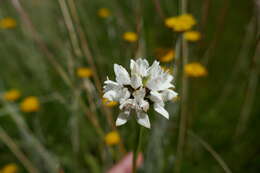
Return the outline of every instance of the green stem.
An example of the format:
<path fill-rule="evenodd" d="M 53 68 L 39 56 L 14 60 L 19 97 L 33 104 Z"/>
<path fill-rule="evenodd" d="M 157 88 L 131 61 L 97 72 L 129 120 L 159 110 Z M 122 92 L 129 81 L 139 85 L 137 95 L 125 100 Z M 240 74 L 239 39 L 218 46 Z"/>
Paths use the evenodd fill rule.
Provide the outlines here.
<path fill-rule="evenodd" d="M 133 156 L 133 162 L 132 173 L 136 173 L 136 163 L 138 155 L 139 152 L 141 147 L 142 141 L 143 131 L 143 127 L 139 125 L 138 124 L 138 129 L 136 137 L 135 146 Z"/>
<path fill-rule="evenodd" d="M 188 101 L 188 81 L 187 77 L 184 73 L 185 66 L 188 62 L 189 51 L 188 48 L 188 44 L 183 37 L 182 37 L 180 50 L 182 54 L 182 62 L 183 66 L 182 67 L 183 71 L 182 76 L 182 94 L 181 109 L 180 118 L 179 131 L 177 149 L 176 156 L 175 171 L 176 173 L 180 173 L 181 171 L 183 155 L 184 151 L 184 147 L 186 142 L 186 135 L 188 127 L 187 128 L 188 116 L 188 107 L 187 109 Z M 189 0 L 181 0 L 181 14 L 183 14 L 187 13 L 187 1 Z"/>

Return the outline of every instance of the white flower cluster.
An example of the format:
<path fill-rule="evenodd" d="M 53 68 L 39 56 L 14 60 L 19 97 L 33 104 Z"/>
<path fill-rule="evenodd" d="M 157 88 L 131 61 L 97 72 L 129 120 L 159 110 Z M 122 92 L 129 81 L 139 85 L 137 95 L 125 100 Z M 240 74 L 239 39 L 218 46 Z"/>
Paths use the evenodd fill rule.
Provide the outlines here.
<path fill-rule="evenodd" d="M 173 91 L 174 85 L 172 84 L 173 76 L 163 70 L 160 66 L 158 61 L 154 61 L 154 63 L 149 67 L 148 61 L 144 59 L 139 59 L 135 61 L 131 60 L 130 66 L 131 72 L 131 77 L 125 68 L 118 64 L 114 64 L 114 70 L 116 77 L 116 82 L 108 79 L 105 81 L 104 92 L 105 92 L 103 97 L 111 101 L 116 101 L 120 103 L 119 109 L 123 111 L 119 115 L 116 121 L 117 127 L 126 123 L 130 115 L 131 111 L 135 110 L 137 115 L 137 122 L 141 125 L 147 128 L 150 128 L 150 123 L 149 118 L 147 112 L 150 106 L 153 106 L 154 110 L 159 113 L 166 118 L 169 119 L 169 114 L 164 108 L 165 105 L 164 102 L 172 99 L 177 96 L 177 92 Z"/>

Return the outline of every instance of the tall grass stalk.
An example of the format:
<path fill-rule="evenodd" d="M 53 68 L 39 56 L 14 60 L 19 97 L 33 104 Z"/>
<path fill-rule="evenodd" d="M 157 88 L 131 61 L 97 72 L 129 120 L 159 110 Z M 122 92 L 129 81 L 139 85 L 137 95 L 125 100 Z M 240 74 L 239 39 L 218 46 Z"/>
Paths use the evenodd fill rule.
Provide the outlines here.
<path fill-rule="evenodd" d="M 78 34 L 78 38 L 81 45 L 82 50 L 84 55 L 87 59 L 87 61 L 91 68 L 93 72 L 93 74 L 95 85 L 98 91 L 99 97 L 101 99 L 103 94 L 101 84 L 98 74 L 98 73 L 94 60 L 93 56 L 91 52 L 84 32 L 81 25 L 80 20 L 78 13 L 78 11 L 76 5 L 75 0 L 68 0 L 68 5 L 67 7 L 66 3 L 64 7 L 66 11 L 70 11 L 72 18 L 71 20 L 73 20 L 72 23 L 74 22 L 75 28 L 76 26 L 76 31 Z M 106 116 L 107 120 L 109 124 L 112 129 L 116 130 L 116 128 L 114 124 L 112 113 L 110 110 L 103 105 L 102 105 L 101 109 L 102 111 Z M 120 146 L 123 146 L 121 142 Z"/>
<path fill-rule="evenodd" d="M 39 173 L 39 172 L 35 166 L 33 164 L 20 149 L 18 145 L 14 142 L 12 138 L 8 135 L 4 129 L 0 126 L 0 139 L 3 143 L 7 144 L 6 145 L 13 153 L 17 158 L 23 165 L 28 172 L 31 173 Z"/>
<path fill-rule="evenodd" d="M 83 57 L 82 56 L 82 51 L 81 51 L 77 36 L 77 35 L 74 25 L 72 21 L 71 16 L 68 10 L 67 5 L 65 0 L 59 0 L 59 4 L 63 15 L 65 24 L 67 28 L 71 42 L 75 55 L 79 58 Z"/>
<path fill-rule="evenodd" d="M 94 63 L 93 57 L 88 46 L 88 44 L 85 38 L 85 36 L 80 24 L 80 21 L 77 10 L 74 0 L 69 0 L 68 3 L 64 0 L 59 0 L 60 7 L 62 11 L 64 18 L 65 23 L 69 33 L 71 41 L 73 46 L 72 47 L 77 56 L 81 56 L 81 48 L 83 49 L 83 53 L 86 57 L 89 64 L 93 72 L 94 79 L 95 85 L 98 91 L 100 97 L 99 98 L 102 96 L 101 85 L 96 67 Z M 93 110 L 89 111 L 85 104 L 82 101 L 81 104 L 83 106 L 87 116 L 96 129 L 99 135 L 103 137 L 103 131 L 100 126 L 97 118 L 97 114 L 94 112 L 97 110 Z M 111 112 L 105 108 L 102 104 L 103 112 L 108 116 L 106 116 L 111 127 L 115 129 Z M 90 96 L 94 94 L 87 91 L 87 95 L 88 101 L 92 107 L 93 108 L 95 104 L 94 99 Z M 82 45 L 77 45 L 80 43 Z"/>
<path fill-rule="evenodd" d="M 193 132 L 189 130 L 188 133 L 189 137 L 190 136 L 200 143 L 214 158 L 219 164 L 221 166 L 225 173 L 232 173 L 232 172 L 228 166 L 218 153 L 205 141 L 200 137 Z"/>
<path fill-rule="evenodd" d="M 80 23 L 80 19 L 78 15 L 78 12 L 76 7 L 75 0 L 68 0 L 68 5 L 67 7 L 66 3 L 64 7 L 66 11 L 70 12 L 72 18 L 71 19 L 72 21 L 70 22 L 74 23 L 76 31 L 77 32 L 79 41 L 81 45 L 82 51 L 87 60 L 87 61 L 91 68 L 93 72 L 94 82 L 101 97 L 102 95 L 102 88 L 101 83 L 99 78 L 97 69 L 95 64 L 94 59 L 89 47 L 85 34 Z"/>
<path fill-rule="evenodd" d="M 235 135 L 237 138 L 241 136 L 245 131 L 247 127 L 251 112 L 255 96 L 256 96 L 258 80 L 259 80 L 259 67 L 260 61 L 258 60 L 260 55 L 260 41 L 258 41 L 256 48 L 255 54 L 252 59 L 252 65 L 248 81 L 248 85 L 246 91 L 246 95 L 245 97 L 244 104 L 242 107 L 241 113 L 239 117 L 236 130 L 236 134 Z"/>
<path fill-rule="evenodd" d="M 181 47 L 180 47 L 182 54 L 182 68 L 183 70 L 181 82 L 182 83 L 181 88 L 182 86 L 181 95 L 181 107 L 179 131 L 177 149 L 175 167 L 175 172 L 178 173 L 181 171 L 182 162 L 184 149 L 184 146 L 186 142 L 188 114 L 188 110 L 187 106 L 188 102 L 188 79 L 184 72 L 185 65 L 188 63 L 189 50 L 188 49 L 188 44 L 184 38 L 182 37 L 181 43 Z M 187 13 L 187 0 L 181 0 L 181 13 L 183 14 Z"/>
<path fill-rule="evenodd" d="M 23 8 L 20 2 L 20 0 L 11 0 L 11 2 L 13 6 L 16 10 L 17 12 L 20 16 L 25 25 L 29 28 L 32 34 L 33 38 L 40 50 L 44 52 L 49 62 L 54 68 L 57 72 L 62 78 L 67 85 L 71 87 L 72 85 L 72 83 L 67 74 L 61 65 L 55 60 L 54 56 L 49 50 L 46 45 L 43 41 L 38 33 L 35 28 L 29 16 L 25 10 Z"/>
<path fill-rule="evenodd" d="M 27 126 L 25 122 L 22 118 L 22 116 L 16 109 L 12 104 L 6 103 L 1 97 L 1 100 L 3 104 L 5 109 L 6 109 L 10 116 L 13 120 L 15 124 L 26 143 L 29 151 L 32 152 L 37 155 L 43 160 L 47 170 L 51 173 L 57 173 L 59 169 L 59 165 L 60 166 L 58 161 L 53 154 L 50 154 L 47 150 L 32 133 Z"/>
<path fill-rule="evenodd" d="M 214 37 L 209 45 L 202 58 L 203 63 L 205 66 L 208 65 L 210 60 L 213 56 L 212 56 L 214 52 L 218 42 L 220 39 L 225 27 L 225 23 L 227 18 L 227 15 L 229 11 L 230 3 L 231 5 L 231 0 L 226 0 L 223 6 L 223 7 L 219 13 L 220 15 L 218 17 L 216 26 L 217 26 L 216 32 L 214 33 Z"/>

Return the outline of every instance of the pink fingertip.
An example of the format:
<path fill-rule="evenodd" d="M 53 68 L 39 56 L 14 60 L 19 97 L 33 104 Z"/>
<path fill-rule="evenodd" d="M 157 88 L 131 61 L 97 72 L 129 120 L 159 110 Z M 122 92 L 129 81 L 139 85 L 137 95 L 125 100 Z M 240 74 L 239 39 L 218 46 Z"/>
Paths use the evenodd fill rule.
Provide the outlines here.
<path fill-rule="evenodd" d="M 131 153 L 133 152 L 129 153 L 120 161 L 107 172 L 108 173 L 131 173 L 132 169 L 133 162 L 132 164 L 133 153 Z M 140 153 L 138 154 L 137 163 L 137 168 L 138 168 L 142 165 L 143 161 L 143 157 L 142 153 Z"/>

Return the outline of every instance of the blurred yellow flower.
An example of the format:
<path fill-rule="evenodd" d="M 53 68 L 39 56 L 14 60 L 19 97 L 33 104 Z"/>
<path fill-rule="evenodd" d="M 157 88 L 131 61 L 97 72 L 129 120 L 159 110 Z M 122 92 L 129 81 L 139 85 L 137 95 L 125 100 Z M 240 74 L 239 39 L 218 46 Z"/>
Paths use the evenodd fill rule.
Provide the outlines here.
<path fill-rule="evenodd" d="M 10 101 L 15 101 L 20 98 L 21 94 L 19 90 L 15 89 L 11 89 L 13 90 L 10 90 L 6 92 L 5 92 L 3 96 L 5 100 Z"/>
<path fill-rule="evenodd" d="M 180 96 L 179 95 L 175 97 L 171 100 L 174 102 L 176 102 L 180 100 Z"/>
<path fill-rule="evenodd" d="M 196 24 L 196 20 L 194 18 L 191 14 L 184 14 L 179 16 L 167 18 L 165 20 L 165 25 L 170 28 L 171 28 L 175 31 L 177 32 L 181 32 L 186 31 L 190 29 Z"/>
<path fill-rule="evenodd" d="M 21 102 L 20 107 L 21 111 L 26 112 L 35 112 L 39 110 L 40 108 L 40 103 L 37 97 L 33 96 L 30 96 L 26 98 Z"/>
<path fill-rule="evenodd" d="M 8 164 L 2 168 L 1 173 L 17 173 L 18 172 L 18 168 L 16 164 L 10 163 L 12 164 Z"/>
<path fill-rule="evenodd" d="M 201 39 L 201 35 L 200 32 L 196 31 L 188 31 L 183 34 L 185 35 L 183 35 L 185 40 L 193 42 L 197 41 Z"/>
<path fill-rule="evenodd" d="M 175 57 L 175 51 L 173 50 L 169 50 L 167 51 L 158 58 L 159 61 L 162 62 L 171 62 Z"/>
<path fill-rule="evenodd" d="M 111 107 L 115 107 L 114 106 L 118 105 L 118 102 L 114 101 L 109 101 L 108 99 L 104 98 L 103 97 L 102 102 L 105 106 Z"/>
<path fill-rule="evenodd" d="M 166 18 L 165 21 L 165 25 L 170 28 L 172 28 L 179 22 L 178 17 L 168 17 L 170 18 Z"/>
<path fill-rule="evenodd" d="M 15 20 L 14 19 L 10 17 L 7 17 L 0 20 L 0 28 L 4 29 L 8 29 L 15 28 L 17 24 Z"/>
<path fill-rule="evenodd" d="M 186 63 L 184 70 L 186 75 L 192 77 L 200 77 L 205 76 L 207 75 L 207 71 L 205 67 L 202 64 L 195 62 L 187 64 Z"/>
<path fill-rule="evenodd" d="M 109 132 L 108 134 L 106 134 L 105 138 L 105 142 L 108 146 L 112 146 L 118 144 L 119 144 L 120 140 L 120 136 L 119 136 L 118 132 L 114 131 Z"/>
<path fill-rule="evenodd" d="M 167 72 L 172 75 L 174 71 L 173 67 L 161 66 L 164 71 Z"/>
<path fill-rule="evenodd" d="M 138 38 L 137 34 L 134 32 L 126 32 L 123 34 L 123 38 L 125 41 L 132 42 L 136 42 Z"/>
<path fill-rule="evenodd" d="M 109 9 L 105 8 L 100 8 L 98 11 L 98 16 L 102 18 L 107 18 L 112 15 L 111 14 L 111 13 Z"/>
<path fill-rule="evenodd" d="M 78 68 L 77 71 L 77 76 L 81 78 L 87 78 L 92 77 L 93 73 L 91 69 L 86 67 L 80 67 L 82 68 Z"/>

